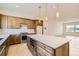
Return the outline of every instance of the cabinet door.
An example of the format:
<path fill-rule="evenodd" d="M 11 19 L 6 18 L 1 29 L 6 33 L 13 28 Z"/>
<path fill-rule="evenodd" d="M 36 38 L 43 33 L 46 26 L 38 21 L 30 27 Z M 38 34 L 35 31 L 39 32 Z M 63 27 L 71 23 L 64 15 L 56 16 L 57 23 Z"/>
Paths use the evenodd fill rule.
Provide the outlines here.
<path fill-rule="evenodd" d="M 5 56 L 6 55 L 5 52 L 5 46 L 1 46 L 0 49 L 1 49 L 0 52 L 0 56 Z"/>
<path fill-rule="evenodd" d="M 17 35 L 11 35 L 9 39 L 9 43 L 10 45 L 15 44 L 21 43 L 20 37 Z"/>
<path fill-rule="evenodd" d="M 8 28 L 14 28 L 15 29 L 20 28 L 19 21 L 20 23 L 19 18 L 15 17 L 8 16 L 7 19 L 8 24 Z"/>
<path fill-rule="evenodd" d="M 7 20 L 8 24 L 7 22 L 8 26 L 7 24 L 8 28 L 13 28 L 13 22 L 14 18 L 13 17 L 9 17 L 8 15 Z"/>
<path fill-rule="evenodd" d="M 67 43 L 65 44 L 60 47 L 56 49 L 56 56 L 69 56 L 69 43 Z"/>
<path fill-rule="evenodd" d="M 15 41 L 16 45 L 17 44 L 21 43 L 21 40 L 19 35 L 14 35 L 15 39 L 14 37 Z"/>
<path fill-rule="evenodd" d="M 14 28 L 15 29 L 20 28 L 21 24 L 25 24 L 29 26 L 27 27 L 31 29 L 35 28 L 35 24 L 33 20 L 29 20 L 17 17 L 7 16 L 7 25 L 8 23 L 7 27 L 10 28 Z"/>
<path fill-rule="evenodd" d="M 1 27 L 1 14 L 0 16 L 0 29 Z"/>
<path fill-rule="evenodd" d="M 53 55 L 54 55 L 54 49 L 42 43 L 37 41 L 37 46 L 41 47 L 42 48 L 48 52 L 49 53 Z"/>
<path fill-rule="evenodd" d="M 24 19 L 24 24 L 27 24 L 29 29 L 34 29 L 35 28 L 35 24 L 33 20 L 30 20 Z"/>
<path fill-rule="evenodd" d="M 52 54 L 48 52 L 44 49 L 38 46 L 37 49 L 37 53 L 38 57 L 40 53 L 41 56 L 52 56 Z"/>
<path fill-rule="evenodd" d="M 29 49 L 30 47 L 31 43 L 30 45 L 30 39 L 27 35 L 27 45 Z"/>
<path fill-rule="evenodd" d="M 6 47 L 5 48 L 5 55 L 7 55 L 8 51 L 9 44 L 9 40 L 7 39 L 5 42 Z"/>
<path fill-rule="evenodd" d="M 36 27 L 34 27 L 34 22 L 33 21 L 29 21 L 28 28 L 32 29 Z"/>

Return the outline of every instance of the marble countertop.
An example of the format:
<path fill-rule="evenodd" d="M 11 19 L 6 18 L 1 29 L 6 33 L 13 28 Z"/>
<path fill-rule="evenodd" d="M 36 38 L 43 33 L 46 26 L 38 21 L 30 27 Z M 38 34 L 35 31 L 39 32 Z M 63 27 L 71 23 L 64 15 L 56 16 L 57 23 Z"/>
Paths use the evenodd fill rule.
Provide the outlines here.
<path fill-rule="evenodd" d="M 6 41 L 9 36 L 9 34 L 4 35 L 6 34 L 2 35 L 0 35 L 0 38 L 4 38 L 1 40 L 0 41 L 0 45 L 2 45 L 5 41 L 5 39 Z"/>
<path fill-rule="evenodd" d="M 43 43 L 55 49 L 69 42 L 71 39 L 64 38 L 62 37 L 58 37 L 50 35 L 45 35 L 38 34 L 34 35 L 26 35 L 29 37 L 33 38 L 33 39 Z"/>

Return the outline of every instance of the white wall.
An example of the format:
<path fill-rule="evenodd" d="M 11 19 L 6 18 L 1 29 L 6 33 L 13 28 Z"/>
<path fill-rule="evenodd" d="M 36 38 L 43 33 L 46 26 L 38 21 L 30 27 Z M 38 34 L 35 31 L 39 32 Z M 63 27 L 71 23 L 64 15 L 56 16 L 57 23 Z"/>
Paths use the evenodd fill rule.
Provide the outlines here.
<path fill-rule="evenodd" d="M 57 22 L 57 27 L 54 28 L 56 28 L 55 32 L 56 30 L 55 35 L 62 35 L 63 33 L 63 24 L 66 23 L 75 22 L 79 22 L 79 18 L 65 18 L 67 19 L 62 19 L 62 20 Z"/>
<path fill-rule="evenodd" d="M 63 23 L 75 22 L 79 22 L 79 18 L 65 18 L 67 19 L 63 19 Z"/>
<path fill-rule="evenodd" d="M 54 20 L 52 19 L 48 21 L 48 34 L 51 35 L 62 35 L 63 33 L 63 22 L 61 21 L 57 21 L 56 19 Z"/>

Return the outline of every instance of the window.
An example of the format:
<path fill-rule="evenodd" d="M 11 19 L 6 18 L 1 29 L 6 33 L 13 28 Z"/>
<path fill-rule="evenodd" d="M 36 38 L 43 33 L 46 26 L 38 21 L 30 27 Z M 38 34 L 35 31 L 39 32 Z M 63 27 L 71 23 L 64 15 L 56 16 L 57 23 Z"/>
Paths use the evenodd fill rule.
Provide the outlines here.
<path fill-rule="evenodd" d="M 79 32 L 79 24 L 77 25 L 75 25 L 75 32 Z"/>
<path fill-rule="evenodd" d="M 74 32 L 74 25 L 66 25 L 66 32 Z"/>
<path fill-rule="evenodd" d="M 74 22 L 72 23 L 66 23 L 64 24 L 64 28 L 66 33 L 74 33 L 72 32 L 77 33 L 78 32 L 79 34 L 79 22 Z"/>

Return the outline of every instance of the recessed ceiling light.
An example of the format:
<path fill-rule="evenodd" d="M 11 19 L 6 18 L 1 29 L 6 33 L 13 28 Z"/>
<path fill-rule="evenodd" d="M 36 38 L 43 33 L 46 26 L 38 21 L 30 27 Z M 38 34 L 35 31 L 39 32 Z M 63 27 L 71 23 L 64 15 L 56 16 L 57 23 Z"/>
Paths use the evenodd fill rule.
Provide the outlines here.
<path fill-rule="evenodd" d="M 56 6 L 53 6 L 53 8 L 56 8 Z"/>
<path fill-rule="evenodd" d="M 20 5 L 16 5 L 16 8 L 20 7 L 18 6 Z"/>

